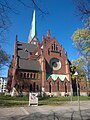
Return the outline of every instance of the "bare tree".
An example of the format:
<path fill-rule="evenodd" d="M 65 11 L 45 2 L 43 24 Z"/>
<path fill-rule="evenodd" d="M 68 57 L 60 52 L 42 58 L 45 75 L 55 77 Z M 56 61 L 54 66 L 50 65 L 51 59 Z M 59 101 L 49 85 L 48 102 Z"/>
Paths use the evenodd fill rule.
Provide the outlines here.
<path fill-rule="evenodd" d="M 32 9 L 30 8 L 34 9 L 34 8 L 38 10 L 36 11 L 38 11 L 43 15 L 47 15 L 48 13 L 48 11 L 44 10 L 43 11 L 44 7 L 42 10 L 41 6 L 40 8 L 37 2 L 37 0 L 26 1 L 22 0 L 15 0 L 14 2 L 18 4 L 14 5 L 13 0 L 0 0 L 0 43 L 3 43 L 5 41 L 3 39 L 5 35 L 5 33 L 10 26 L 11 25 L 11 21 L 9 17 L 9 15 L 10 13 L 19 14 L 17 8 L 15 8 L 19 5 L 24 5 L 22 6 Z"/>
<path fill-rule="evenodd" d="M 5 32 L 6 33 L 11 24 L 11 19 L 10 21 L 9 15 L 10 13 L 17 14 L 18 14 L 18 9 L 17 11 L 16 6 L 20 5 L 24 5 L 22 6 L 30 8 L 34 9 L 34 8 L 38 10 L 43 16 L 44 13 L 44 15 L 48 14 L 48 12 L 41 9 L 37 3 L 37 1 L 35 0 L 27 1 L 29 2 L 22 0 L 15 0 L 14 2 L 18 3 L 15 5 L 14 6 L 13 0 L 0 0 L 0 67 L 6 64 L 3 64 L 7 62 L 8 62 L 9 58 L 9 55 L 5 53 L 7 52 L 3 51 L 1 46 L 3 45 L 1 44 L 6 42 L 5 36 Z"/>
<path fill-rule="evenodd" d="M 77 11 L 79 16 L 82 18 L 86 18 L 90 17 L 90 0 L 74 0 L 74 1 L 76 8 Z"/>
<path fill-rule="evenodd" d="M 8 54 L 3 50 L 2 49 L 0 46 L 0 68 L 2 68 L 2 66 L 7 65 L 8 65 L 9 59 L 10 58 Z"/>

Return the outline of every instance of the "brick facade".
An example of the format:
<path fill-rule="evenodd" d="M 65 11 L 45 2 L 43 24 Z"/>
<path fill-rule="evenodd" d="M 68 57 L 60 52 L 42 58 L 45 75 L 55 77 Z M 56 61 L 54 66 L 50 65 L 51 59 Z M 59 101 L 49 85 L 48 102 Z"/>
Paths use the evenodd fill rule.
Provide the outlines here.
<path fill-rule="evenodd" d="M 14 47 L 14 55 L 13 55 L 11 64 L 8 71 L 8 90 L 11 92 L 14 86 L 18 93 L 23 92 L 23 93 L 27 93 L 30 91 L 46 94 L 61 95 L 70 94 L 70 89 L 71 79 L 69 65 L 67 55 L 63 48 L 58 42 L 56 39 L 57 38 L 52 38 L 50 35 L 50 31 L 49 29 L 47 36 L 42 38 L 42 42 L 40 44 L 39 40 L 36 44 L 36 47 L 32 51 L 30 47 L 30 50 L 29 52 L 27 49 L 27 44 L 28 46 L 28 50 L 30 46 L 31 47 L 32 47 L 32 43 L 37 39 L 35 36 L 32 40 L 31 43 L 22 43 L 16 40 Z M 21 56 L 23 60 L 22 62 L 21 60 Z M 31 65 L 31 67 L 28 66 Z M 23 51 L 24 53 L 21 52 Z M 30 65 L 29 63 L 30 60 Z M 21 67 L 24 66 L 23 68 Z M 56 78 L 55 80 L 53 79 Z M 22 53 L 22 57 L 21 55 Z M 17 37 L 16 38 L 17 40 Z M 23 62 L 24 61 L 26 62 Z"/>

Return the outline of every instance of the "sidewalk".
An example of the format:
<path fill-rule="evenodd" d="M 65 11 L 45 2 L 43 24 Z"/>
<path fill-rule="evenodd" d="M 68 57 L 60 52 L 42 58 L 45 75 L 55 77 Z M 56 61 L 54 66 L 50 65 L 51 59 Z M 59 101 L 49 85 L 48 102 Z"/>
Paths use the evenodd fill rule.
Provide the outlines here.
<path fill-rule="evenodd" d="M 81 101 L 80 104 L 80 111 L 78 111 L 78 102 L 76 101 L 72 102 L 68 102 L 68 103 L 61 106 L 32 106 L 22 107 L 6 108 L 0 108 L 0 120 L 25 120 L 23 119 L 28 120 L 90 120 L 90 101 Z"/>

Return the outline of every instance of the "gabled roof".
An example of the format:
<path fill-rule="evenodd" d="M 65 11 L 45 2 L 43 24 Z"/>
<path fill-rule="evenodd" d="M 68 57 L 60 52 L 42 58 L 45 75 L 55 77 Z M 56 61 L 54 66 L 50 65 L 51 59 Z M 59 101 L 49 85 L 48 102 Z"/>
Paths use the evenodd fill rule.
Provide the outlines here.
<path fill-rule="evenodd" d="M 27 43 L 19 42 L 17 42 L 17 56 L 18 60 L 17 58 L 18 69 L 29 70 L 41 71 L 40 70 L 40 65 L 38 61 L 36 60 L 31 60 L 29 59 L 30 53 L 34 52 L 34 50 L 38 47 L 36 45 Z"/>
<path fill-rule="evenodd" d="M 35 60 L 31 60 L 19 59 L 19 69 L 25 70 L 36 71 L 40 71 L 41 70 L 39 62 Z"/>
<path fill-rule="evenodd" d="M 19 42 L 17 44 L 17 54 L 20 58 L 24 58 L 27 59 L 29 53 L 33 52 L 37 47 L 36 45 L 27 43 Z"/>

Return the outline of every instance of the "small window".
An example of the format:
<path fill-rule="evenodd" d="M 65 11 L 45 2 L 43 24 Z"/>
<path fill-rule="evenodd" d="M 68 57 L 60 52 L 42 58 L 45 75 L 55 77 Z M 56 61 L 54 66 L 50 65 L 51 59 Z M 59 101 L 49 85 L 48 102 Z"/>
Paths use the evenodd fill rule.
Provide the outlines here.
<path fill-rule="evenodd" d="M 61 49 L 59 52 L 59 53 L 61 57 Z"/>
<path fill-rule="evenodd" d="M 57 89 L 59 92 L 59 82 L 57 82 Z"/>
<path fill-rule="evenodd" d="M 36 76 L 37 76 L 37 80 L 38 78 L 38 72 Z"/>
<path fill-rule="evenodd" d="M 54 50 L 54 46 L 52 44 L 52 52 Z"/>
<path fill-rule="evenodd" d="M 40 79 L 40 75 L 39 72 L 37 76 L 38 78 L 39 79 Z"/>
<path fill-rule="evenodd" d="M 20 73 L 20 77 L 23 78 L 23 73 Z"/>
<path fill-rule="evenodd" d="M 38 79 L 38 73 L 35 74 L 35 79 Z"/>
<path fill-rule="evenodd" d="M 54 41 L 54 52 L 56 49 L 56 45 Z"/>
<path fill-rule="evenodd" d="M 32 78 L 32 74 L 31 72 L 30 78 Z"/>
<path fill-rule="evenodd" d="M 50 55 L 50 48 L 48 48 L 48 55 Z"/>
<path fill-rule="evenodd" d="M 34 72 L 34 79 L 36 79 L 36 74 Z"/>
<path fill-rule="evenodd" d="M 51 94 L 52 89 L 51 82 L 49 82 L 49 91 Z"/>
<path fill-rule="evenodd" d="M 24 78 L 26 78 L 26 73 L 24 73 Z"/>
<path fill-rule="evenodd" d="M 58 45 L 56 45 L 55 41 L 53 45 L 52 43 L 52 51 L 58 51 Z"/>
<path fill-rule="evenodd" d="M 56 51 L 58 51 L 58 45 L 56 45 Z"/>
<path fill-rule="evenodd" d="M 29 78 L 29 73 L 27 73 L 27 78 Z"/>

